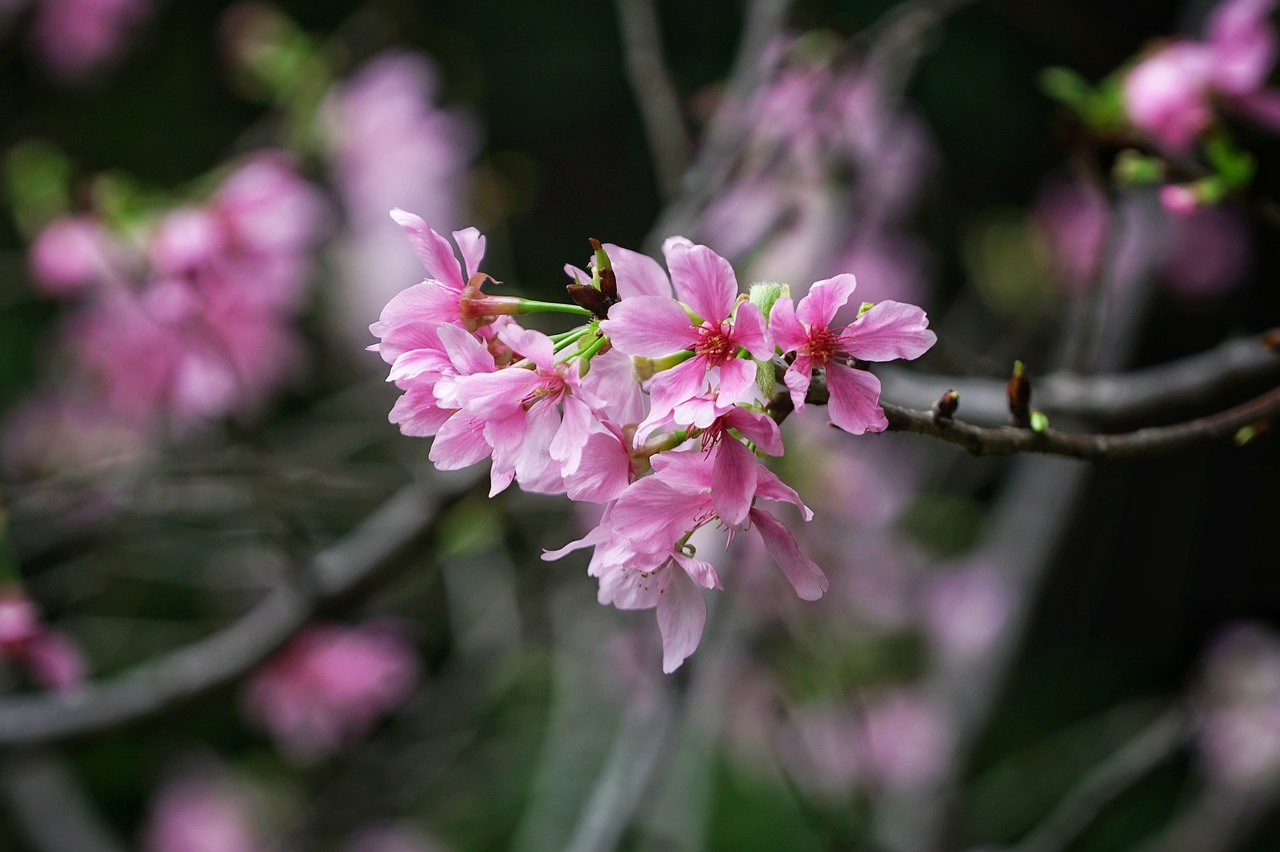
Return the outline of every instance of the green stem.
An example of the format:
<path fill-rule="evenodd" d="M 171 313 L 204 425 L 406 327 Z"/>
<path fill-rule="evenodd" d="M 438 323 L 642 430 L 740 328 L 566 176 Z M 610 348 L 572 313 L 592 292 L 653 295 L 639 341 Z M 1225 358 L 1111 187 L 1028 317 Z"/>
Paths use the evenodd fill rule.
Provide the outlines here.
<path fill-rule="evenodd" d="M 520 299 L 518 303 L 518 314 L 524 314 L 544 312 L 561 313 L 566 313 L 584 316 L 592 316 L 591 311 L 577 305 L 565 303 L 553 303 L 524 299 Z"/>
<path fill-rule="evenodd" d="M 553 351 L 558 353 L 581 340 L 588 332 L 588 328 L 581 328 L 552 338 L 555 343 Z"/>

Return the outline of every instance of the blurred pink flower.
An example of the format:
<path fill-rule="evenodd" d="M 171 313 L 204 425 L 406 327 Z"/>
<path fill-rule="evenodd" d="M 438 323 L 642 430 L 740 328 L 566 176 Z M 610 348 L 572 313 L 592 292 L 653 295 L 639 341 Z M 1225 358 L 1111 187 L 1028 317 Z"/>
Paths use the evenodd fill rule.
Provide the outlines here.
<path fill-rule="evenodd" d="M 0 659 L 8 658 L 21 665 L 38 685 L 45 689 L 66 693 L 73 692 L 82 684 L 85 674 L 84 660 L 78 647 L 67 637 L 46 627 L 40 620 L 35 606 L 19 589 L 0 589 Z"/>
<path fill-rule="evenodd" d="M 286 755 L 297 762 L 310 762 L 368 734 L 379 719 L 401 706 L 411 696 L 420 676 L 419 662 L 411 645 L 395 631 L 383 626 L 368 624 L 356 627 L 325 625 L 313 627 L 296 637 L 275 659 L 260 670 L 248 684 L 244 697 L 246 714 L 274 737 Z"/>
<path fill-rule="evenodd" d="M 90 74 L 117 60 L 127 48 L 136 30 L 153 12 L 154 0 L 36 0 L 35 18 L 29 35 L 33 48 L 41 62 L 53 73 L 66 80 L 86 79 Z"/>
<path fill-rule="evenodd" d="M 1226 0 L 1217 6 L 1207 22 L 1208 41 L 1176 40 L 1149 54 L 1128 72 L 1122 86 L 1126 110 L 1133 125 L 1151 135 L 1157 143 L 1176 155 L 1187 155 L 1203 131 L 1213 122 L 1215 100 L 1273 131 L 1280 131 L 1280 91 L 1263 86 L 1277 59 L 1277 38 L 1269 19 L 1276 0 Z"/>
<path fill-rule="evenodd" d="M 959 662 L 981 658 L 993 647 L 1008 623 L 1013 603 L 1011 592 L 1006 581 L 995 567 L 979 564 L 935 573 L 928 577 L 924 593 L 922 617 L 924 629 L 938 652 L 948 659 Z"/>
<path fill-rule="evenodd" d="M 1214 641 L 1206 657 L 1202 682 L 1197 699 L 1201 755 L 1206 772 L 1212 781 L 1233 789 L 1254 788 L 1274 782 L 1280 775 L 1280 637 L 1268 629 L 1252 624 L 1239 624 L 1225 630 Z"/>
<path fill-rule="evenodd" d="M 905 792 L 923 789 L 937 782 L 949 766 L 952 746 L 952 731 L 943 713 L 922 695 L 906 689 L 899 689 L 877 696 L 866 703 L 857 734 L 858 754 L 867 781 L 897 792 Z"/>
<path fill-rule="evenodd" d="M 1069 293 L 1080 293 L 1091 288 L 1096 283 L 1103 257 L 1108 229 L 1114 219 L 1106 199 L 1098 190 L 1080 181 L 1057 178 L 1045 182 L 1036 199 L 1032 216 L 1034 225 L 1047 250 L 1058 283 Z"/>
<path fill-rule="evenodd" d="M 1230 207 L 1220 206 L 1202 207 L 1174 219 L 1169 230 L 1168 246 L 1160 271 L 1168 290 L 1177 297 L 1193 301 L 1218 298 L 1232 291 L 1240 283 L 1252 257 L 1247 223 L 1238 211 Z"/>
<path fill-rule="evenodd" d="M 30 249 L 29 262 L 34 281 L 46 294 L 54 296 L 72 296 L 98 283 L 111 274 L 111 249 L 108 236 L 97 221 L 88 216 L 70 216 L 56 219 L 40 231 Z"/>
<path fill-rule="evenodd" d="M 228 774 L 214 767 L 200 767 L 175 778 L 160 790 L 152 805 L 151 813 L 143 831 L 142 846 L 146 852 L 266 852 L 268 845 L 259 838 L 249 797 Z"/>

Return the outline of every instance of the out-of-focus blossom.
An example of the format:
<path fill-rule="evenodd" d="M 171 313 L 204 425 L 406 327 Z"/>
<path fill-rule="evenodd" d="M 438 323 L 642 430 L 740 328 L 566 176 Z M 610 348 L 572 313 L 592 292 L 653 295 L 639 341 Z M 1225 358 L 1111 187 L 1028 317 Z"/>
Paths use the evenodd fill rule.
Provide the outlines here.
<path fill-rule="evenodd" d="M 1280 130 L 1280 92 L 1263 86 L 1276 61 L 1277 39 L 1269 18 L 1275 6 L 1274 0 L 1225 0 L 1214 10 L 1207 24 L 1208 41 L 1178 39 L 1153 51 L 1128 72 L 1122 84 L 1126 112 L 1133 124 L 1173 154 L 1185 155 L 1213 121 L 1215 101 L 1272 130 Z"/>
<path fill-rule="evenodd" d="M 383 823 L 362 829 L 344 847 L 347 852 L 445 852 L 447 847 L 428 836 L 420 830 L 402 823 Z"/>
<path fill-rule="evenodd" d="M 1202 207 L 1173 221 L 1169 231 L 1167 252 L 1160 268 L 1162 279 L 1171 293 L 1180 298 L 1192 301 L 1218 298 L 1232 291 L 1240 282 L 1250 262 L 1251 248 L 1247 224 L 1239 212 L 1228 206 Z"/>
<path fill-rule="evenodd" d="M 260 837 L 249 796 L 228 773 L 217 768 L 205 766 L 190 770 L 169 782 L 157 794 L 142 836 L 142 848 L 148 852 L 264 852 L 271 847 Z"/>
<path fill-rule="evenodd" d="M 354 627 L 327 625 L 312 627 L 296 638 L 281 654 L 257 673 L 248 685 L 244 696 L 246 713 L 273 736 L 286 755 L 299 762 L 310 762 L 368 734 L 378 720 L 400 707 L 410 696 L 419 679 L 419 665 L 412 646 L 392 628 L 373 624 Z"/>
<path fill-rule="evenodd" d="M 34 20 L 29 35 L 32 46 L 39 59 L 51 72 L 66 80 L 81 80 L 115 61 L 124 53 L 138 28 L 154 11 L 154 0 L 36 0 Z"/>
<path fill-rule="evenodd" d="M 1197 699 L 1201 755 L 1206 772 L 1215 783 L 1237 790 L 1248 789 L 1271 783 L 1280 778 L 1280 636 L 1258 625 L 1244 624 L 1228 628 L 1214 642 L 1206 658 L 1202 685 Z"/>
<path fill-rule="evenodd" d="M 34 604 L 17 589 L 0 589 L 0 660 L 9 659 L 21 665 L 35 682 L 43 688 L 64 693 L 74 692 L 84 681 L 85 669 L 83 657 L 78 647 L 67 637 L 46 627 L 40 620 Z"/>
<path fill-rule="evenodd" d="M 71 296 L 101 281 L 111 273 L 111 266 L 109 238 L 100 224 L 90 217 L 76 216 L 56 219 L 44 228 L 30 248 L 29 261 L 34 280 L 46 294 L 57 296 Z"/>
<path fill-rule="evenodd" d="M 923 696 L 908 689 L 889 691 L 868 701 L 859 722 L 857 737 L 859 759 L 869 782 L 896 792 L 907 792 L 926 788 L 940 779 L 950 763 L 952 746 L 952 732 L 944 714 Z"/>
<path fill-rule="evenodd" d="M 1095 188 L 1079 181 L 1054 179 L 1045 183 L 1036 200 L 1033 215 L 1033 222 L 1046 248 L 1057 281 L 1068 293 L 1081 293 L 1096 284 L 1103 258 L 1108 230 L 1114 218 L 1105 197 Z"/>
<path fill-rule="evenodd" d="M 1013 603 L 1011 591 L 1002 575 L 993 566 L 979 564 L 944 571 L 929 577 L 924 593 L 922 618 L 925 631 L 942 657 L 961 662 L 980 658 L 990 651 L 1007 626 Z"/>
<path fill-rule="evenodd" d="M 414 257 L 395 230 L 386 226 L 386 210 L 394 208 L 413 209 L 438 228 L 452 230 L 461 226 L 468 217 L 469 166 L 479 146 L 479 132 L 473 120 L 461 112 L 440 107 L 438 71 L 428 57 L 404 52 L 389 52 L 376 57 L 329 93 L 322 113 L 335 177 L 348 223 L 336 245 L 344 283 L 333 301 L 340 327 L 363 340 L 364 325 L 352 319 L 373 315 L 407 284 L 422 276 Z"/>
<path fill-rule="evenodd" d="M 325 206 L 317 191 L 304 181 L 284 155 L 265 152 L 238 164 L 204 205 L 179 207 L 164 213 L 138 235 L 111 234 L 105 225 L 85 216 L 50 223 L 35 240 L 30 257 L 33 273 L 48 293 L 66 298 L 74 305 L 62 335 L 73 375 L 63 381 L 56 402 L 33 406 L 22 417 L 29 422 L 69 422 L 91 411 L 90 442 L 125 451 L 168 436 L 180 436 L 226 418 L 251 416 L 292 376 L 303 358 L 293 325 L 305 294 L 311 251 L 325 223 Z M 28 429 L 28 441 L 5 441 L 11 467 L 37 467 L 60 456 L 73 460 L 84 453 L 74 446 L 62 451 Z M 13 457 L 27 445 L 41 457 L 24 462 Z"/>

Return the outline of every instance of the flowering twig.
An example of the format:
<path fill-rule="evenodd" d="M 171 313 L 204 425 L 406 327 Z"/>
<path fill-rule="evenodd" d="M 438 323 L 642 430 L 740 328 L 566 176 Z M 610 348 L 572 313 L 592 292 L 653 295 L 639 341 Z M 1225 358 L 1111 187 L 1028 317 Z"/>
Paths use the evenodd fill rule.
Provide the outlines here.
<path fill-rule="evenodd" d="M 1016 848 L 1017 852 L 1057 852 L 1072 845 L 1104 809 L 1172 756 L 1187 742 L 1191 729 L 1187 713 L 1182 707 L 1174 707 L 1167 710 L 1145 726 L 1130 740 L 1091 771 L 1070 791 L 1032 834 Z"/>
<path fill-rule="evenodd" d="M 422 553 L 443 504 L 454 495 L 448 492 L 436 493 L 419 484 L 404 487 L 346 537 L 314 557 L 305 573 L 305 582 L 278 587 L 249 612 L 219 632 L 100 683 L 87 685 L 71 697 L 15 696 L 0 701 L 0 748 L 41 746 L 101 734 L 165 714 L 187 702 L 231 684 L 266 659 L 318 614 L 351 608 L 399 568 Z"/>

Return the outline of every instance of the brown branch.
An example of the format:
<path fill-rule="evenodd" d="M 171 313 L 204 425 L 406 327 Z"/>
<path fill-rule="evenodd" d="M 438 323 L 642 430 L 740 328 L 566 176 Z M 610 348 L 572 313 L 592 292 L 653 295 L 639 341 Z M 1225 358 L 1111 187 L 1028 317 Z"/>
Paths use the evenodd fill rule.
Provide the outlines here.
<path fill-rule="evenodd" d="M 163 715 L 195 699 L 232 684 L 269 657 L 314 617 L 351 609 L 391 575 L 423 553 L 442 505 L 458 491 L 436 493 L 419 484 L 404 487 L 341 541 L 316 555 L 304 573 L 304 581 L 278 587 L 241 618 L 214 634 L 105 681 L 91 684 L 72 696 L 39 695 L 9 697 L 0 702 L 0 748 L 44 746 L 112 731 Z"/>
<path fill-rule="evenodd" d="M 1228 391 L 1255 382 L 1280 379 L 1280 354 L 1275 343 L 1275 331 L 1263 335 L 1229 341 L 1205 352 L 1152 367 L 1127 372 L 1089 376 L 1059 372 L 1035 378 L 1035 407 L 1053 416 L 1064 416 L 1101 424 L 1138 421 L 1217 401 Z M 957 391 L 967 420 L 982 423 L 1003 423 L 1009 415 L 1003 380 L 924 374 L 888 364 L 875 370 L 883 385 L 883 395 L 896 404 L 921 409 L 931 404 L 948 387 Z"/>
<path fill-rule="evenodd" d="M 1097 434 L 1048 429 L 1039 432 L 1024 428 L 979 426 L 950 417 L 900 406 L 881 400 L 889 424 L 887 430 L 928 435 L 958 445 L 979 456 L 1030 453 L 1057 455 L 1092 461 L 1145 457 L 1167 454 L 1234 437 L 1243 429 L 1256 426 L 1265 427 L 1280 416 L 1280 386 L 1245 403 L 1208 416 L 1166 426 L 1144 428 L 1127 433 Z M 825 405 L 829 399 L 824 376 L 814 376 L 806 400 L 806 404 Z M 789 395 L 782 391 L 769 402 L 768 410 L 779 422 L 791 413 L 792 405 Z M 958 411 L 965 412 L 965 400 L 961 394 Z M 774 364 L 780 372 L 786 365 Z"/>

